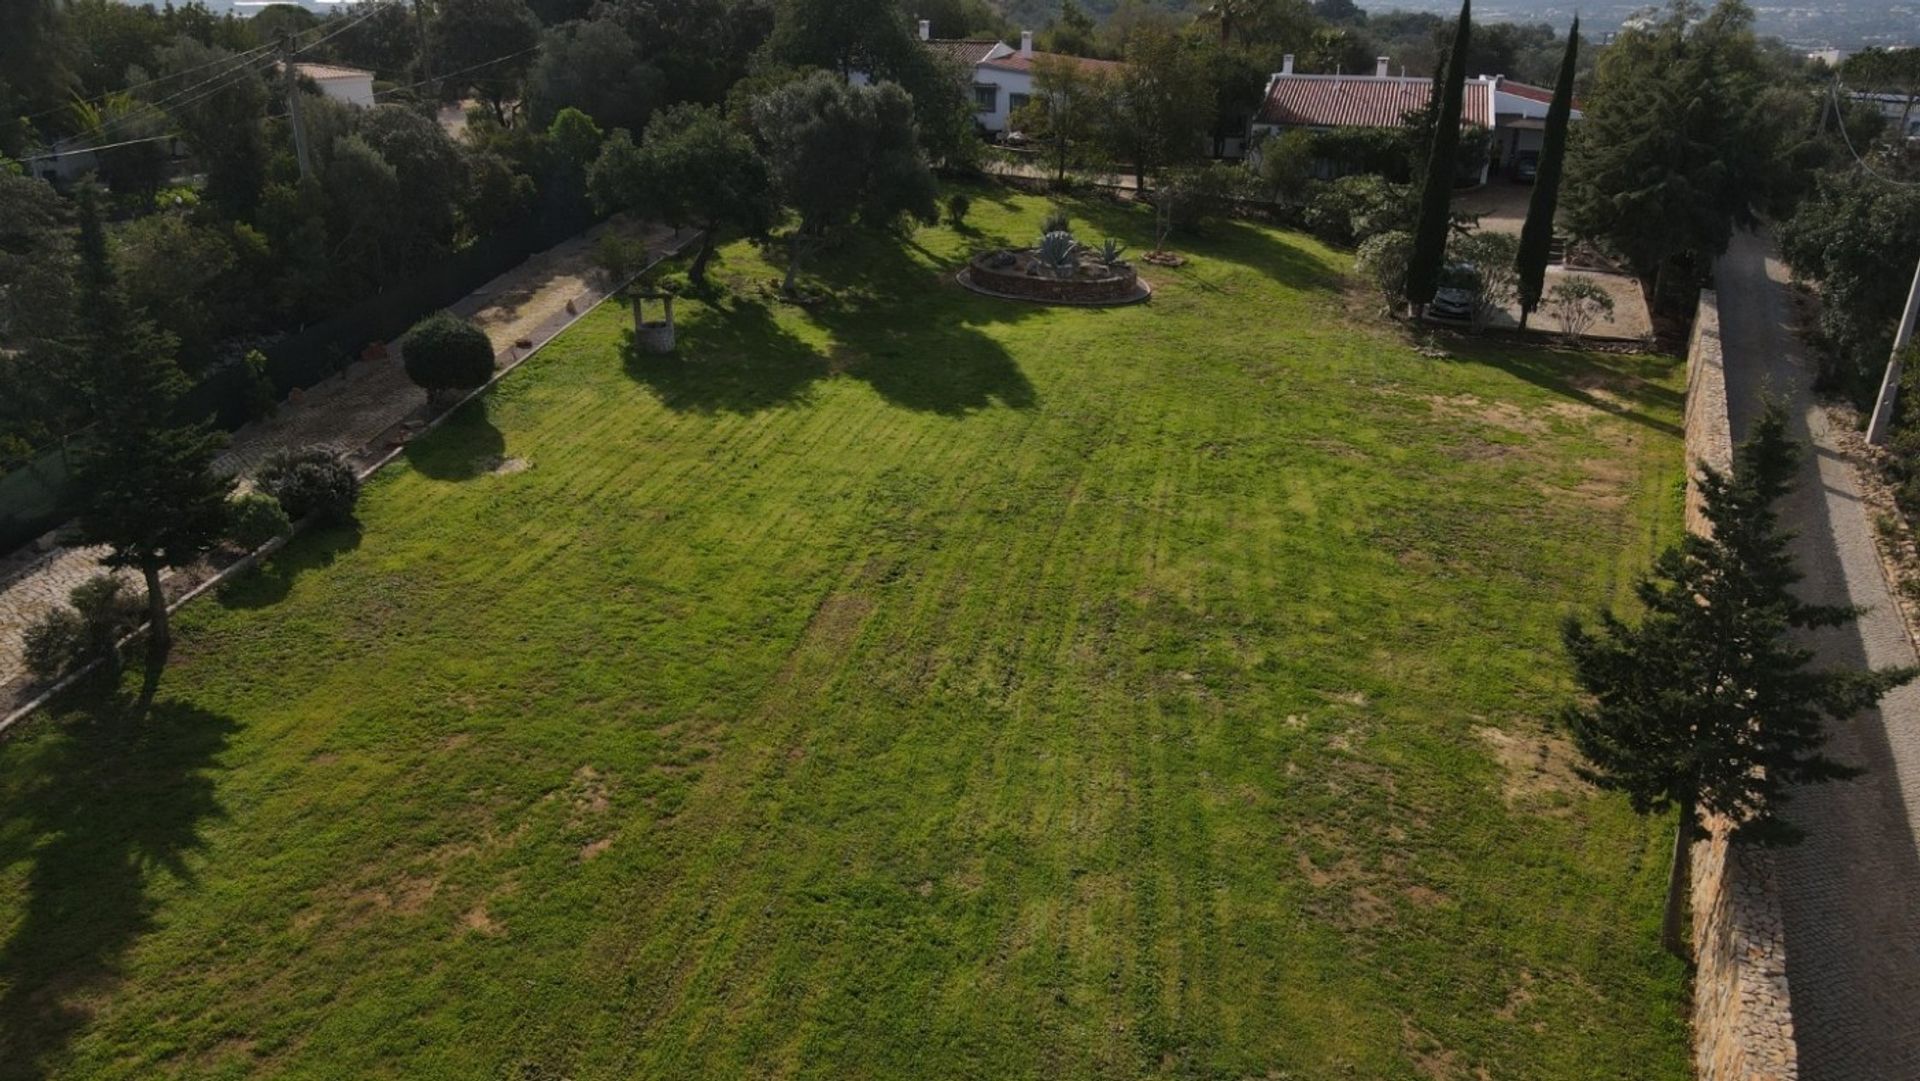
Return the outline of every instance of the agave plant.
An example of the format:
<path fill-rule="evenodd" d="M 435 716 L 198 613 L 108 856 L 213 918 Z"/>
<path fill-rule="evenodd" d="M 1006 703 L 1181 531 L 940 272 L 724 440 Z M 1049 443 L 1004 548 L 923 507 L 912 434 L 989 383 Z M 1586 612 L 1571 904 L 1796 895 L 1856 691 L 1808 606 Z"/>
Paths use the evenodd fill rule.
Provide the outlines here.
<path fill-rule="evenodd" d="M 1082 246 L 1070 233 L 1063 231 L 1052 231 L 1042 237 L 1035 249 L 1037 261 L 1057 277 L 1070 277 L 1077 269 Z"/>
<path fill-rule="evenodd" d="M 1125 245 L 1111 238 L 1107 238 L 1103 242 L 1098 258 L 1102 266 L 1111 269 L 1118 265 L 1122 262 L 1122 257 L 1126 249 Z"/>

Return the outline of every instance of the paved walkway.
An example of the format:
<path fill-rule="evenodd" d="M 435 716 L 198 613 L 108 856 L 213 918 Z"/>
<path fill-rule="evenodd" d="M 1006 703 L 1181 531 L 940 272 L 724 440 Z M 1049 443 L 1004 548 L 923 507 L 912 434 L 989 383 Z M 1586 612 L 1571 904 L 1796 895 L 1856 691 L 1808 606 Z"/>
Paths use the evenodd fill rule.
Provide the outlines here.
<path fill-rule="evenodd" d="M 395 347 L 387 360 L 359 362 L 283 407 L 275 417 L 239 430 L 215 467 L 244 479 L 274 451 L 322 444 L 351 455 L 364 449 L 423 409 L 426 395 L 406 378 Z M 592 264 L 593 244 L 607 228 L 634 229 L 611 222 L 534 256 L 453 305 L 452 309 L 486 329 L 502 364 L 516 359 L 515 341 L 544 342 L 575 318 L 566 310 L 570 300 L 581 313 L 606 292 Z M 0 692 L 26 677 L 22 656 L 24 630 L 51 609 L 64 604 L 71 589 L 100 571 L 103 549 L 62 547 L 40 554 L 22 553 L 0 562 Z M 640 233 L 652 254 L 663 254 L 675 235 L 671 229 L 650 227 Z"/>
<path fill-rule="evenodd" d="M 1908 686 L 1889 696 L 1878 711 L 1836 728 L 1829 743 L 1833 756 L 1869 771 L 1855 782 L 1812 787 L 1796 793 L 1789 817 L 1810 834 L 1804 844 L 1780 852 L 1789 976 L 1803 1081 L 1909 1081 L 1920 1077 L 1920 805 L 1920 687 Z M 1788 272 L 1764 236 L 1741 234 L 1717 268 L 1732 424 L 1737 438 L 1751 426 L 1767 391 L 1789 406 L 1796 436 L 1813 444 L 1798 488 L 1783 509 L 1786 523 L 1800 534 L 1794 549 L 1804 574 L 1803 596 L 1870 609 L 1854 627 L 1822 633 L 1815 641 L 1821 663 L 1852 666 L 1913 664 L 1916 658 L 1878 562 L 1870 518 L 1852 469 L 1838 451 L 1826 417 L 1809 392 L 1813 371 L 1792 331 Z"/>

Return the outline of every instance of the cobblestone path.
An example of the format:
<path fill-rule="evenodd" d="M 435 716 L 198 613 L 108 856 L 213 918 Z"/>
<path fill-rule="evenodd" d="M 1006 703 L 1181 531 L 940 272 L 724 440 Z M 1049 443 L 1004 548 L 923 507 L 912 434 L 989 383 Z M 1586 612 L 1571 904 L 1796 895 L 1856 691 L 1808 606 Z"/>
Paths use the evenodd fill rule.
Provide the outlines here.
<path fill-rule="evenodd" d="M 406 378 L 394 348 L 386 360 L 358 362 L 284 406 L 274 418 L 242 428 L 216 463 L 219 469 L 244 479 L 276 450 L 322 444 L 347 454 L 358 453 L 424 408 L 425 394 Z M 607 228 L 623 228 L 643 236 L 651 254 L 662 254 L 676 236 L 672 229 L 608 223 L 534 256 L 456 303 L 452 309 L 486 329 L 502 364 L 518 359 L 517 340 L 544 343 L 576 318 L 566 310 L 570 300 L 580 313 L 606 292 L 590 260 L 594 243 Z M 56 547 L 49 551 L 16 553 L 0 562 L 0 691 L 26 678 L 22 655 L 24 630 L 49 610 L 63 604 L 72 588 L 100 571 L 101 548 Z"/>
<path fill-rule="evenodd" d="M 1789 980 L 1802 1081 L 1908 1081 L 1920 1077 L 1920 784 L 1920 687 L 1908 686 L 1889 696 L 1880 709 L 1830 733 L 1833 756 L 1868 770 L 1855 782 L 1810 787 L 1795 794 L 1788 816 L 1809 833 L 1806 842 L 1779 852 Z M 1741 234 L 1717 267 L 1731 416 L 1736 437 L 1745 434 L 1767 393 L 1788 405 L 1796 437 L 1813 443 L 1797 489 L 1783 510 L 1784 522 L 1799 533 L 1794 550 L 1804 574 L 1803 596 L 1869 609 L 1856 626 L 1823 633 L 1814 640 L 1821 663 L 1853 665 L 1913 664 L 1916 657 L 1876 556 L 1871 522 L 1852 468 L 1838 451 L 1827 418 L 1809 393 L 1813 370 L 1793 333 L 1787 271 L 1764 236 Z"/>

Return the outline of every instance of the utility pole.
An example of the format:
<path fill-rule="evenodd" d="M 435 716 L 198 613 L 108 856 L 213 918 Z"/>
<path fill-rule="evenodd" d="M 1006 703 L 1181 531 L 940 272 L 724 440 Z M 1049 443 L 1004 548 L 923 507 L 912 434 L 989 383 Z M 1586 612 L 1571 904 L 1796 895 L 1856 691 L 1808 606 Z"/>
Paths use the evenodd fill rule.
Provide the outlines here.
<path fill-rule="evenodd" d="M 420 78 L 423 83 L 432 81 L 431 59 L 427 31 L 427 21 L 421 0 L 412 0 L 412 8 L 419 47 Z"/>
<path fill-rule="evenodd" d="M 1866 437 L 1869 445 L 1884 446 L 1891 438 L 1894 411 L 1902 375 L 1902 357 L 1912 341 L 1920 314 L 1920 268 L 1916 268 L 1915 278 L 1895 340 L 1893 348 Z"/>
<path fill-rule="evenodd" d="M 300 89 L 289 38 L 283 37 L 280 46 L 281 63 L 286 80 L 290 124 L 292 129 L 297 160 L 303 182 L 313 177 L 313 167 L 304 126 Z"/>

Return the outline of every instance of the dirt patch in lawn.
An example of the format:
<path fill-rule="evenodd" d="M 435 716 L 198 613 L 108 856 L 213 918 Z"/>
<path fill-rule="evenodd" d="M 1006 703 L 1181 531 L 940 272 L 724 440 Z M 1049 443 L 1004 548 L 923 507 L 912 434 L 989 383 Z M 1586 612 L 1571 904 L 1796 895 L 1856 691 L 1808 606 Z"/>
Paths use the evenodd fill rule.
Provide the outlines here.
<path fill-rule="evenodd" d="M 497 937 L 505 933 L 504 926 L 491 917 L 484 903 L 476 906 L 462 916 L 461 925 L 468 930 L 487 937 Z"/>
<path fill-rule="evenodd" d="M 1565 740 L 1550 736 L 1517 736 L 1499 728 L 1483 725 L 1475 728 L 1473 733 L 1485 743 L 1505 770 L 1504 797 L 1509 806 L 1536 806 L 1553 798 L 1588 792 L 1593 789 L 1574 772 L 1575 752 Z"/>
<path fill-rule="evenodd" d="M 1471 394 L 1425 395 L 1419 396 L 1436 412 L 1449 417 L 1472 420 L 1516 434 L 1535 435 L 1545 434 L 1547 426 L 1534 411 L 1527 410 L 1512 402 L 1500 401 L 1488 401 Z"/>

